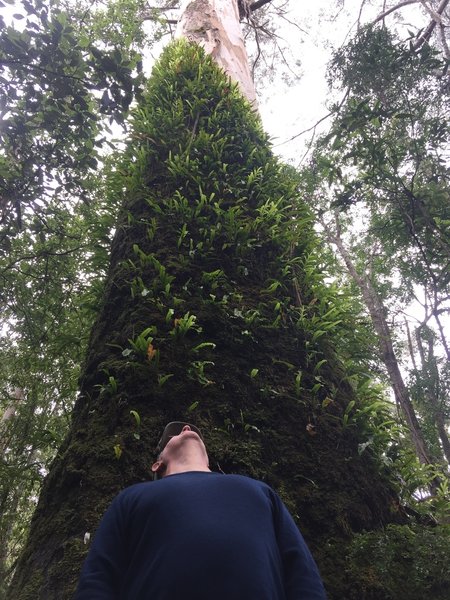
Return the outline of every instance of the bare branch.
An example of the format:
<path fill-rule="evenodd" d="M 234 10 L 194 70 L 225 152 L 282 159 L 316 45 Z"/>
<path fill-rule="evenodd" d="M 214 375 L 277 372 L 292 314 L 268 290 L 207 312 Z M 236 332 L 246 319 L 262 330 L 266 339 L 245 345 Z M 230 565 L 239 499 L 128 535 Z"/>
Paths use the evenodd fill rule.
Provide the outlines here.
<path fill-rule="evenodd" d="M 415 354 L 412 339 L 411 333 L 408 321 L 405 316 L 404 321 L 405 325 L 407 334 L 407 338 L 410 357 L 413 365 L 413 367 L 416 371 L 417 369 L 416 357 Z"/>
<path fill-rule="evenodd" d="M 179 0 L 170 0 L 166 5 L 161 7 L 147 6 L 148 11 L 157 11 L 162 12 L 179 8 Z"/>
<path fill-rule="evenodd" d="M 361 22 L 360 24 L 363 9 L 366 1 L 367 0 L 363 0 L 361 3 L 359 12 L 357 22 L 357 30 L 359 30 L 361 26 Z"/>
<path fill-rule="evenodd" d="M 420 2 L 423 6 L 425 9 L 436 22 L 436 23 L 440 24 L 442 23 L 442 19 L 441 15 L 434 11 L 432 7 L 428 6 L 427 2 L 424 0 L 420 0 Z"/>
<path fill-rule="evenodd" d="M 299 162 L 298 166 L 300 166 L 308 153 L 311 147 L 314 140 L 317 127 L 321 123 L 331 116 L 335 111 L 331 111 L 320 119 L 312 126 L 304 130 L 282 142 L 273 145 L 273 147 L 278 147 L 290 142 L 303 135 L 308 132 L 313 131 L 311 138 L 307 145 L 307 149 L 305 153 Z M 338 111 L 342 107 L 349 94 L 349 90 L 348 88 L 338 107 Z"/>
<path fill-rule="evenodd" d="M 316 129 L 319 124 L 328 118 L 334 113 L 330 112 L 320 119 L 312 126 L 306 129 L 301 131 L 293 136 L 282 142 L 273 145 L 274 147 L 278 147 L 290 142 L 296 139 L 306 133 L 313 131 L 315 132 Z"/>
<path fill-rule="evenodd" d="M 450 362 L 450 350 L 445 333 L 444 328 L 441 321 L 437 310 L 436 310 L 432 312 L 439 331 L 441 342 L 445 350 L 447 358 Z"/>
<path fill-rule="evenodd" d="M 282 61 L 285 65 L 288 71 L 290 71 L 293 76 L 298 79 L 300 77 L 299 76 L 290 66 L 281 47 L 276 39 L 275 40 L 275 44 L 281 57 Z"/>
<path fill-rule="evenodd" d="M 439 34 L 442 45 L 444 52 L 444 54 L 447 60 L 450 60 L 450 48 L 449 48 L 445 34 L 445 28 L 444 26 L 441 22 L 439 25 Z"/>
<path fill-rule="evenodd" d="M 169 11 L 173 11 L 179 8 L 179 0 L 172 0 L 167 2 L 165 6 L 160 7 L 152 6 L 148 6 L 144 9 L 139 12 L 139 16 L 142 21 L 153 21 L 159 19 L 158 14 L 164 13 Z M 178 21 L 173 19 L 169 20 L 168 18 L 167 23 L 176 25 Z"/>
<path fill-rule="evenodd" d="M 282 12 L 278 14 L 279 17 L 291 25 L 297 28 L 298 30 L 307 35 L 309 35 L 309 32 L 303 29 L 295 22 L 287 18 L 283 12 Z"/>
<path fill-rule="evenodd" d="M 259 62 L 261 55 L 261 51 L 259 35 L 258 27 L 254 24 L 252 20 L 250 18 L 250 22 L 252 27 L 254 31 L 255 41 L 257 48 L 257 54 L 254 60 L 253 61 L 251 69 L 252 75 L 252 79 L 255 80 L 255 72 L 258 61 Z"/>
<path fill-rule="evenodd" d="M 385 12 L 386 8 L 386 0 L 383 0 L 383 12 Z M 383 17 L 383 26 L 385 26 L 385 20 Z"/>
<path fill-rule="evenodd" d="M 373 24 L 375 24 L 380 21 L 393 12 L 394 12 L 402 8 L 407 5 L 419 3 L 419 0 L 403 0 L 403 1 L 381 13 L 373 22 Z"/>

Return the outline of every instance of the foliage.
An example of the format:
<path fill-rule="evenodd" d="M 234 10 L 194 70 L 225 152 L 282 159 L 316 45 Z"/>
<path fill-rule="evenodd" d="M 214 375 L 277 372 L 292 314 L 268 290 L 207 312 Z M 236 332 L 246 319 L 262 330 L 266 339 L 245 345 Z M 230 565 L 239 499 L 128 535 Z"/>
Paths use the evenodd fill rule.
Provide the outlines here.
<path fill-rule="evenodd" d="M 81 533 L 94 531 L 106 503 L 121 487 L 148 478 L 148 462 L 163 423 L 174 418 L 188 418 L 208 430 L 211 460 L 227 472 L 242 472 L 282 486 L 285 499 L 304 523 L 304 529 L 319 552 L 327 538 L 403 518 L 391 512 L 392 487 L 379 474 L 369 451 L 357 453 L 358 443 L 367 441 L 351 422 L 359 376 L 351 362 L 352 328 L 341 320 L 352 312 L 341 300 L 338 288 L 324 285 L 319 246 L 309 210 L 300 199 L 298 174 L 274 158 L 258 117 L 236 87 L 199 48 L 181 40 L 166 49 L 133 115 L 130 138 L 123 156 L 112 162 L 104 184 L 109 202 L 123 203 L 117 222 L 101 309 L 91 336 L 70 431 L 44 485 L 23 559 L 19 562 L 9 596 L 18 598 L 43 592 L 50 599 L 70 596 L 86 551 Z M 348 367 L 336 356 L 335 342 L 348 352 Z M 55 561 L 62 539 L 67 540 L 63 556 Z"/>
<path fill-rule="evenodd" d="M 3 224 L 6 250 L 0 272 L 9 340 L 3 344 L 4 373 L 0 412 L 8 408 L 14 385 L 24 390 L 27 400 L 7 429 L 8 450 L 1 492 L 8 502 L 0 527 L 9 549 L 8 576 L 25 532 L 11 519 L 14 509 L 29 513 L 50 459 L 64 434 L 90 326 L 101 302 L 111 232 L 119 203 L 126 202 L 119 221 L 109 282 L 130 313 L 123 322 L 112 301 L 107 319 L 108 344 L 97 344 L 98 326 L 93 332 L 96 358 L 82 383 L 87 394 L 78 401 L 75 419 L 91 405 L 85 431 L 95 431 L 104 411 L 108 416 L 108 434 L 96 437 L 95 456 L 103 461 L 97 481 L 113 472 L 116 478 L 99 499 L 93 494 L 89 528 L 113 487 L 144 476 L 145 468 L 130 463 L 151 452 L 152 436 L 161 423 L 154 416 L 182 411 L 198 419 L 215 419 L 214 431 L 239 444 L 230 450 L 223 438 L 215 451 L 230 465 L 259 476 L 268 474 L 268 466 L 258 462 L 259 433 L 265 425 L 261 404 L 274 411 L 286 402 L 294 402 L 289 410 L 308 420 L 303 432 L 313 443 L 325 429 L 340 431 L 336 449 L 357 438 L 349 462 L 375 456 L 381 469 L 408 463 L 395 447 L 404 441 L 380 386 L 373 383 L 367 371 L 380 368 L 373 350 L 373 332 L 350 288 L 329 283 L 336 266 L 312 234 L 312 216 L 297 196 L 303 180 L 273 158 L 259 123 L 231 84 L 201 62 L 192 48 L 172 48 L 157 68 L 142 103 L 133 112 L 134 130 L 124 158 L 109 161 L 108 173 L 103 180 L 87 175 L 96 168 L 107 118 L 122 123 L 140 83 L 138 45 L 144 38 L 134 16 L 141 3 L 119 1 L 89 15 L 81 4 L 78 12 L 37 3 L 24 4 L 29 14 L 24 30 L 4 29 L 6 74 L 16 77 L 11 85 L 5 76 L 8 116 L 0 167 L 7 190 Z M 399 123 L 402 136 L 412 128 L 401 112 L 384 114 L 378 104 L 356 102 L 348 107 L 346 126 L 332 132 L 326 152 L 318 153 L 316 174 L 342 186 L 339 202 L 344 205 L 351 189 L 349 172 L 334 161 L 341 154 L 347 162 L 359 159 L 365 170 L 364 186 L 378 179 L 370 169 L 372 157 L 382 152 L 370 136 L 357 137 L 365 124 L 375 127 L 377 117 L 389 150 L 397 139 L 385 123 Z M 410 498 L 430 474 L 418 477 L 415 465 L 401 471 L 403 498 Z M 425 220 L 418 229 L 432 269 L 446 248 L 433 249 Z M 235 383 L 226 352 L 229 346 L 238 365 L 242 347 L 249 356 L 241 380 Z M 278 340 L 287 329 L 302 341 L 294 358 Z M 372 202 L 385 187 L 394 198 L 403 183 L 386 172 Z M 74 462 L 62 478 L 69 493 L 76 477 L 90 477 Z M 389 207 L 377 227 L 387 229 L 404 214 Z M 442 206 L 433 226 L 446 233 L 447 217 Z M 292 468 L 280 459 L 276 470 L 292 480 Z M 334 504 L 326 510 L 351 528 Z M 235 404 L 227 403 L 227 385 L 235 392 Z M 395 287 L 385 279 L 378 286 L 386 293 Z M 149 389 L 158 402 L 156 411 L 149 407 Z M 417 397 L 422 399 L 424 380 L 417 378 Z M 353 143 L 363 158 L 345 154 Z M 409 247 L 401 235 L 397 257 Z M 381 259 L 376 264 L 389 272 L 391 262 Z M 420 61 L 408 65 L 410 81 Z M 419 191 L 427 193 L 429 181 L 424 178 Z M 276 435 L 264 432 L 275 447 Z M 425 136 L 416 147 L 426 151 Z M 410 148 L 400 154 L 411 162 Z M 57 523 L 65 528 L 65 512 Z M 330 500 L 325 494 L 317 506 Z M 440 165 L 435 178 L 446 170 Z"/>
<path fill-rule="evenodd" d="M 1 127 L 0 177 L 2 193 L 1 210 L 2 240 L 25 227 L 24 215 L 31 212 L 38 215 L 43 212 L 48 201 L 56 202 L 61 195 L 84 194 L 84 177 L 97 168 L 100 148 L 104 145 L 107 129 L 104 118 L 123 123 L 128 108 L 139 89 L 140 76 L 136 69 L 139 65 L 139 55 L 121 40 L 106 47 L 90 36 L 89 23 L 79 20 L 74 12 L 68 12 L 43 0 L 27 0 L 22 3 L 23 13 L 16 14 L 12 24 L 6 26 L 2 18 L 2 29 L 0 35 L 0 59 L 2 92 L 0 106 L 3 115 Z"/>
<path fill-rule="evenodd" d="M 348 563 L 348 571 L 359 580 L 360 596 L 368 600 L 379 598 L 387 600 L 425 600 L 431 598 L 435 600 L 446 600 L 450 583 L 450 572 L 448 558 L 450 551 L 450 529 L 447 524 L 436 527 L 425 527 L 417 525 L 402 526 L 390 525 L 378 531 L 357 534 L 352 542 Z"/>
<path fill-rule="evenodd" d="M 329 133 L 318 141 L 305 188 L 318 204 L 317 212 L 330 242 L 337 244 L 345 265 L 367 302 L 372 302 L 372 318 L 395 324 L 395 329 L 389 327 L 397 364 L 409 360 L 413 362 L 409 391 L 421 420 L 428 444 L 438 461 L 444 456 L 449 460 L 448 439 L 444 423 L 448 410 L 445 359 L 450 354 L 442 320 L 448 312 L 448 261 L 450 256 L 448 196 L 450 179 L 447 161 L 448 145 L 448 87 L 445 80 L 445 62 L 426 44 L 416 49 L 399 42 L 385 27 L 367 27 L 335 55 L 330 67 L 330 84 L 347 88 L 345 102 L 332 108 L 334 119 Z M 423 313 L 411 334 L 412 319 L 408 318 L 408 341 L 404 344 L 399 333 L 407 314 L 420 302 Z"/>
<path fill-rule="evenodd" d="M 371 233 L 382 240 L 385 255 L 398 270 L 402 278 L 402 288 L 411 294 L 411 281 L 444 292 L 450 280 L 443 271 L 450 255 L 448 202 L 444 202 L 448 192 L 449 174 L 446 158 L 449 125 L 448 116 L 448 90 L 440 76 L 446 66 L 428 46 L 424 46 L 416 53 L 395 42 L 385 29 L 368 29 L 359 35 L 355 42 L 349 44 L 349 51 L 340 53 L 331 64 L 343 86 L 349 85 L 351 92 L 348 101 L 338 115 L 330 133 L 321 143 L 332 152 L 328 160 L 334 163 L 334 171 L 328 175 L 337 185 L 335 205 L 343 208 L 364 201 L 371 210 Z"/>
<path fill-rule="evenodd" d="M 3 454 L 0 482 L 2 505 L 0 520 L 0 536 L 4 552 L 1 556 L 0 567 L 4 581 L 8 581 L 28 529 L 31 513 L 36 503 L 42 481 L 55 454 L 62 441 L 70 421 L 70 413 L 76 396 L 79 374 L 91 326 L 99 305 L 106 269 L 112 223 L 115 217 L 115 207 L 93 199 L 90 203 L 49 202 L 44 223 L 41 215 L 27 216 L 28 227 L 9 240 L 9 255 L 0 259 L 0 301 L 3 308 L 0 322 L 2 331 L 1 354 L 0 418 L 13 409 L 14 415 L 0 424 Z M 19 390 L 22 400 L 16 402 L 13 390 Z M 96 185 L 101 188 L 101 180 L 97 178 Z"/>
<path fill-rule="evenodd" d="M 8 258 L 0 262 L 2 316 L 0 417 L 13 408 L 16 413 L 0 425 L 3 452 L 0 481 L 0 495 L 2 502 L 0 521 L 0 536 L 6 556 L 0 566 L 6 582 L 16 559 L 28 527 L 30 513 L 36 502 L 42 480 L 68 427 L 72 406 L 76 396 L 80 366 L 84 355 L 89 331 L 98 306 L 102 279 L 105 274 L 105 261 L 110 223 L 111 207 L 108 213 L 97 204 L 95 214 L 85 208 L 84 215 L 74 216 L 68 207 L 52 206 L 53 218 L 48 217 L 44 228 L 37 219 L 30 226 L 12 239 Z M 19 390 L 23 400 L 14 400 L 14 389 Z M 90 254 L 86 254 L 86 247 L 90 247 Z"/>
<path fill-rule="evenodd" d="M 93 189 L 101 189 L 101 178 L 91 174 L 98 166 L 105 138 L 111 134 L 106 121 L 124 123 L 128 108 L 140 86 L 139 55 L 131 43 L 118 35 L 106 45 L 94 31 L 95 15 L 84 6 L 84 11 L 54 3 L 35 0 L 23 2 L 12 19 L 4 14 L 10 25 L 1 20 L 0 47 L 1 88 L 0 213 L 0 289 L 2 345 L 2 384 L 0 392 L 0 416 L 15 410 L 14 416 L 0 424 L 4 447 L 1 477 L 0 580 L 8 581 L 28 528 L 30 513 L 36 502 L 42 480 L 67 429 L 71 408 L 76 396 L 77 380 L 91 325 L 98 306 L 106 264 L 115 207 L 94 197 Z M 14 399 L 14 388 L 24 397 L 18 404 Z M 117 33 L 125 23 L 116 23 Z"/>

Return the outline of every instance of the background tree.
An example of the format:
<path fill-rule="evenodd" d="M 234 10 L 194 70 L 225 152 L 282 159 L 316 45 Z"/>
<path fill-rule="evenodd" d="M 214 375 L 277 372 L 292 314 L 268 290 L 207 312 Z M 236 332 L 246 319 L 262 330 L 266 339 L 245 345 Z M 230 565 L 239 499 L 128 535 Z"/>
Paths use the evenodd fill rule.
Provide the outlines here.
<path fill-rule="evenodd" d="M 2 551 L 0 567 L 2 586 L 8 581 L 26 532 L 44 474 L 67 429 L 77 386 L 77 379 L 90 328 L 97 308 L 101 281 L 106 272 L 109 237 L 115 210 L 111 202 L 107 207 L 93 195 L 93 188 L 98 189 L 100 179 L 94 176 L 111 122 L 123 123 L 128 106 L 139 88 L 138 56 L 126 35 L 104 43 L 100 34 L 96 35 L 88 12 L 77 14 L 64 12 L 59 5 L 38 1 L 22 3 L 12 21 L 6 10 L 0 34 L 1 95 L 0 206 L 0 289 L 2 348 L 2 372 L 0 394 L 3 446 L 0 491 L 2 502 L 0 525 Z M 12 398 L 15 388 L 22 390 L 22 399 L 16 407 Z"/>
<path fill-rule="evenodd" d="M 442 319 L 448 312 L 449 217 L 448 208 L 448 167 L 446 163 L 448 118 L 448 90 L 445 64 L 427 44 L 406 46 L 399 42 L 383 27 L 365 29 L 336 55 L 330 67 L 334 84 L 338 83 L 347 90 L 345 103 L 333 108 L 335 117 L 329 134 L 318 142 L 313 162 L 312 193 L 326 200 L 319 203 L 320 218 L 326 237 L 337 249 L 349 274 L 359 289 L 370 315 L 379 341 L 380 355 L 387 371 L 398 404 L 408 424 L 419 460 L 426 465 L 448 458 L 449 441 L 445 423 L 449 416 L 447 385 L 448 344 Z M 411 378 L 414 387 L 409 391 L 401 371 L 402 349 L 390 323 L 400 318 L 401 326 L 412 302 L 423 304 L 423 317 L 412 333 L 408 324 L 410 359 L 414 368 Z M 422 338 L 428 338 L 427 354 L 426 358 Z M 433 321 L 435 334 L 429 327 Z"/>

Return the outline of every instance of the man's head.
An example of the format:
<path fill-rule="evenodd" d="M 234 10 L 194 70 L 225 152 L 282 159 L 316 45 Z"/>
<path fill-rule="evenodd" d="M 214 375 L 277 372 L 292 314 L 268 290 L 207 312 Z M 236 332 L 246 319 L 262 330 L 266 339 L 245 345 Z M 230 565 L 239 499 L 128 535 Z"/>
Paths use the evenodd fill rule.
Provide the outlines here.
<path fill-rule="evenodd" d="M 156 480 L 167 475 L 183 472 L 192 471 L 209 471 L 208 464 L 208 457 L 201 433 L 197 427 L 188 423 L 182 422 L 171 422 L 165 428 L 157 447 L 157 460 L 152 466 L 152 471 Z"/>

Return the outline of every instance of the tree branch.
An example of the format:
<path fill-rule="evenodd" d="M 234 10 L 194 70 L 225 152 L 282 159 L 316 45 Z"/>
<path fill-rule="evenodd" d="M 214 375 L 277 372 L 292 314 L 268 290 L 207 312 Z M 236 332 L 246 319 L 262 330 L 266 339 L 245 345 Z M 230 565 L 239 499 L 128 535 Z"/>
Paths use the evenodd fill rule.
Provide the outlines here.
<path fill-rule="evenodd" d="M 440 14 L 433 10 L 433 8 L 429 7 L 425 0 L 420 0 L 420 2 L 423 6 L 425 9 L 436 22 L 437 23 L 442 23 L 442 18 Z"/>
<path fill-rule="evenodd" d="M 439 25 L 439 33 L 442 45 L 444 50 L 444 54 L 447 60 L 450 60 L 450 49 L 447 43 L 446 37 L 445 34 L 445 30 L 444 26 L 441 22 Z"/>
<path fill-rule="evenodd" d="M 396 11 L 407 5 L 418 3 L 419 0 L 403 0 L 403 1 L 381 13 L 372 23 L 372 24 L 376 24 L 378 22 L 382 20 L 391 13 Z"/>
<path fill-rule="evenodd" d="M 252 12 L 271 2 L 273 0 L 258 0 L 250 4 L 249 8 Z"/>
<path fill-rule="evenodd" d="M 429 40 L 433 31 L 438 23 L 436 17 L 440 19 L 440 17 L 446 8 L 450 0 L 442 0 L 436 12 L 437 13 L 426 29 L 419 37 L 413 45 L 413 49 L 416 50 L 420 48 L 423 44 Z M 423 2 L 420 3 L 423 4 Z"/>
<path fill-rule="evenodd" d="M 305 157 L 308 153 L 312 145 L 318 125 L 327 119 L 334 114 L 335 110 L 332 110 L 320 119 L 312 126 L 292 136 L 286 140 L 277 144 L 273 144 L 273 148 L 281 146 L 294 140 L 302 135 L 311 131 L 313 131 L 311 138 L 307 145 L 307 149 L 305 153 L 299 162 L 299 166 L 302 163 Z M 339 111 L 342 107 L 349 94 L 350 89 L 348 88 L 344 96 L 338 106 L 337 111 Z"/>

